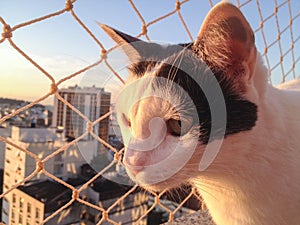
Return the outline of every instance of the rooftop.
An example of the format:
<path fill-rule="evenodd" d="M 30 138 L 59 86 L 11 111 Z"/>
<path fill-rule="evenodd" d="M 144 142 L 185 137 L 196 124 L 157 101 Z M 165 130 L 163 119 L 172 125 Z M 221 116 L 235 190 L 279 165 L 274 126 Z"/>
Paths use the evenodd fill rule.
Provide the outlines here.
<path fill-rule="evenodd" d="M 120 197 L 128 191 L 131 187 L 114 182 L 101 176 L 94 181 L 94 182 L 90 184 L 90 187 L 95 191 L 99 193 L 100 193 L 100 201 L 107 200 L 107 199 Z M 81 167 L 81 176 L 87 178 L 85 179 L 90 179 L 98 173 L 94 170 L 94 168 L 89 164 L 83 164 Z M 114 172 L 113 171 L 113 176 L 115 176 L 115 178 L 117 178 L 118 174 Z M 118 180 L 118 179 L 114 179 L 114 180 Z"/>
<path fill-rule="evenodd" d="M 103 89 L 105 88 L 94 87 L 96 86 L 88 87 L 82 87 L 75 85 L 76 86 L 71 86 L 67 88 L 63 88 L 59 89 L 59 92 L 76 93 L 80 94 L 78 93 L 90 94 L 101 93 L 110 94 L 110 92 L 107 92 Z"/>
<path fill-rule="evenodd" d="M 32 197 L 44 203 L 45 205 L 45 213 L 50 213 L 55 211 L 64 205 L 71 200 L 72 196 L 72 190 L 61 184 L 57 182 L 50 180 L 44 180 L 46 181 L 34 182 L 30 182 L 17 188 Z M 93 190 L 102 194 L 100 196 L 100 201 L 119 197 L 126 193 L 131 187 L 118 184 L 114 182 L 108 180 L 100 176 L 97 180 L 90 185 Z M 76 178 L 74 179 L 68 179 L 66 182 L 75 187 L 79 186 L 87 182 L 88 179 Z"/>
<path fill-rule="evenodd" d="M 98 200 L 103 201 L 109 199 L 117 198 L 122 196 L 123 195 L 133 187 L 130 186 L 122 185 L 104 178 L 105 177 L 101 177 L 97 179 L 90 185 L 93 190 L 99 193 L 100 193 L 100 199 Z"/>
<path fill-rule="evenodd" d="M 56 140 L 61 139 L 60 135 L 56 133 L 56 128 L 46 128 L 44 127 L 40 128 L 36 128 L 17 126 L 13 126 L 12 129 L 12 138 L 23 142 L 29 143 L 48 142 L 53 142 Z"/>
<path fill-rule="evenodd" d="M 53 212 L 61 207 L 71 200 L 72 196 L 72 191 L 68 188 L 61 184 L 50 180 L 40 181 L 42 182 L 33 183 L 29 183 L 19 187 L 17 188 L 20 190 L 34 198 L 44 203 L 45 205 L 45 213 Z M 81 184 L 85 182 L 83 181 L 82 180 Z"/>

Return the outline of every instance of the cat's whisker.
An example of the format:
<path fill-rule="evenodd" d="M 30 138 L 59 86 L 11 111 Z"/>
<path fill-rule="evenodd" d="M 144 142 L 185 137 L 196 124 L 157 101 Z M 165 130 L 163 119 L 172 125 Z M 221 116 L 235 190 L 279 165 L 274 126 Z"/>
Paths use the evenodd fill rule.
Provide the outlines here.
<path fill-rule="evenodd" d="M 181 50 L 181 54 L 179 54 L 180 56 L 179 62 L 177 66 L 176 65 L 176 70 L 175 70 L 171 80 L 173 82 L 178 72 L 179 68 L 180 68 L 184 57 L 185 51 L 183 50 Z"/>
<path fill-rule="evenodd" d="M 196 178 L 196 183 L 204 187 L 207 187 L 209 189 L 219 191 L 221 189 L 231 191 L 235 191 L 234 189 L 227 186 L 225 186 L 215 182 L 209 182 L 208 180 L 202 181 L 200 180 L 198 183 Z"/>
<path fill-rule="evenodd" d="M 197 186 L 197 190 L 198 189 L 200 196 L 202 191 L 203 192 L 204 192 L 209 195 L 216 200 L 218 200 L 213 194 L 208 191 L 209 189 L 208 190 L 201 188 L 204 187 L 201 183 L 198 188 Z"/>
<path fill-rule="evenodd" d="M 171 81 L 170 77 L 171 79 L 171 75 L 173 75 L 172 73 L 172 69 L 173 69 L 178 58 L 180 57 L 181 51 L 180 51 L 175 58 L 172 63 L 168 74 L 167 77 L 168 82 Z"/>
<path fill-rule="evenodd" d="M 170 92 L 172 87 L 173 87 L 174 84 L 173 83 L 178 71 L 179 67 L 182 62 L 183 56 L 184 56 L 184 52 L 182 49 L 177 55 L 173 61 L 173 62 L 169 71 L 167 78 L 167 83 L 168 83 L 167 87 L 169 87 L 168 91 Z M 177 61 L 180 57 L 179 65 L 175 65 Z"/>
<path fill-rule="evenodd" d="M 209 180 L 202 181 L 204 180 L 199 180 L 199 183 L 201 183 L 201 185 L 208 188 L 209 189 L 215 190 L 219 190 L 220 188 L 226 190 L 230 190 L 232 191 L 233 189 L 220 184 L 215 182 L 209 182 Z M 181 174 L 181 177 L 184 179 L 189 179 L 192 178 L 188 175 Z"/>

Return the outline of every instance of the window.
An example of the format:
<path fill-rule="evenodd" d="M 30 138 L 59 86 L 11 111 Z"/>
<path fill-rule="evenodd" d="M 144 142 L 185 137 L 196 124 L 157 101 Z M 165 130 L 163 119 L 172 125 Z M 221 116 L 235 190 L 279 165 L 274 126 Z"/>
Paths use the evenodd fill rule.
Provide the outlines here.
<path fill-rule="evenodd" d="M 26 221 L 26 225 L 30 225 L 31 223 L 29 222 L 31 221 L 27 219 Z"/>
<path fill-rule="evenodd" d="M 27 203 L 27 213 L 30 214 L 31 212 L 31 203 Z M 28 214 L 28 216 L 29 216 L 29 215 Z"/>
<path fill-rule="evenodd" d="M 21 151 L 19 151 L 17 155 L 17 160 L 18 158 L 21 162 L 23 159 L 21 155 Z"/>
<path fill-rule="evenodd" d="M 20 198 L 19 205 L 20 210 L 21 212 L 23 208 L 24 198 Z"/>
<path fill-rule="evenodd" d="M 40 209 L 38 208 L 36 208 L 36 213 L 35 218 L 38 219 L 40 218 Z"/>
<path fill-rule="evenodd" d="M 9 177 L 11 175 L 7 172 L 5 172 L 5 175 Z"/>
<path fill-rule="evenodd" d="M 16 194 L 12 194 L 12 202 L 15 203 L 16 203 Z"/>
<path fill-rule="evenodd" d="M 22 225 L 22 214 L 19 214 L 19 225 Z"/>
<path fill-rule="evenodd" d="M 15 214 L 14 210 L 12 210 L 12 211 L 11 217 L 13 224 L 16 216 L 15 215 Z"/>

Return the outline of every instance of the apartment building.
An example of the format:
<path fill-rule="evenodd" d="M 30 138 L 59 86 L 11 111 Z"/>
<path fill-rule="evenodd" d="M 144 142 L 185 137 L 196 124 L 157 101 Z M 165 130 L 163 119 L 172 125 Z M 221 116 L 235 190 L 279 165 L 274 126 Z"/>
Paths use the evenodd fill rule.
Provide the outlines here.
<path fill-rule="evenodd" d="M 72 86 L 74 87 L 63 88 L 59 90 L 59 93 L 62 98 L 70 103 L 74 106 L 91 121 L 94 121 L 103 115 L 110 111 L 110 105 L 111 93 L 105 91 L 104 88 L 90 87 L 86 87 Z M 86 121 L 80 116 L 61 101 L 55 97 L 54 104 L 53 121 L 53 125 L 63 129 L 63 136 L 72 140 L 82 134 L 86 131 Z M 107 117 L 98 124 L 94 126 L 94 133 L 106 141 L 108 140 L 109 124 L 109 120 Z M 92 139 L 91 135 L 87 135 L 83 140 L 90 140 Z"/>
<path fill-rule="evenodd" d="M 9 225 L 38 225 L 45 219 L 50 216 L 56 211 L 68 203 L 72 197 L 72 190 L 62 184 L 49 180 L 43 180 L 45 181 L 30 182 L 13 190 L 11 193 L 12 198 L 10 205 L 11 210 Z M 80 193 L 80 198 L 90 203 L 107 209 L 131 188 L 130 187 L 115 183 L 101 177 Z M 140 218 L 148 209 L 148 195 L 143 192 L 133 192 L 126 198 L 121 200 L 109 213 L 109 219 L 126 224 L 131 224 Z M 75 201 L 68 207 L 62 210 L 61 212 L 44 224 L 48 225 L 93 225 L 99 222 L 102 217 L 102 212 Z M 88 181 L 85 179 L 77 178 L 65 180 L 66 182 L 78 189 L 84 183 Z M 138 223 L 138 225 L 143 225 L 147 224 L 147 216 Z M 111 224 L 105 220 L 102 224 L 106 225 Z"/>
<path fill-rule="evenodd" d="M 4 169 L 4 163 L 5 159 L 4 161 L 5 151 L 5 143 L 1 141 L 0 142 L 0 169 Z M 6 138 L 10 136 L 11 130 L 10 128 L 4 127 L 0 125 L 0 136 L 4 138 Z"/>
<path fill-rule="evenodd" d="M 61 147 L 67 144 L 64 140 L 61 134 L 57 133 L 55 128 L 39 128 L 19 127 L 13 126 L 11 129 L 11 137 L 6 138 L 11 142 L 23 149 L 25 149 L 39 157 L 41 160 L 45 158 Z M 62 179 L 76 177 L 80 170 L 81 165 L 91 160 L 93 155 L 93 151 L 86 151 L 83 156 L 81 153 L 81 149 L 93 149 L 95 142 L 87 141 L 72 146 L 50 158 L 43 164 L 46 171 Z M 6 145 L 5 152 L 3 187 L 3 192 L 7 191 L 14 185 L 30 175 L 36 168 L 36 160 L 28 154 L 18 148 L 11 145 Z M 2 208 L 2 220 L 7 224 L 12 224 L 12 217 L 16 221 L 14 209 L 15 204 L 19 204 L 19 209 L 22 204 L 14 202 L 14 198 L 13 193 L 20 195 L 20 199 L 25 198 L 19 194 L 17 189 L 12 190 L 14 191 L 8 193 L 3 199 Z M 34 181 L 42 181 L 48 179 L 45 174 L 40 172 L 30 180 Z M 23 224 L 27 224 L 24 221 Z"/>

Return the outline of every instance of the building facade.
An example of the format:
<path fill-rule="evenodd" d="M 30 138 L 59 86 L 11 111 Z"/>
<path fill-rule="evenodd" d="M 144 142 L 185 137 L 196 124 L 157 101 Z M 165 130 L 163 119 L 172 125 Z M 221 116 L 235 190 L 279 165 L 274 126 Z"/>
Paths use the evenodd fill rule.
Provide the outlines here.
<path fill-rule="evenodd" d="M 13 126 L 11 129 L 11 137 L 6 138 L 10 141 L 23 149 L 26 149 L 38 156 L 41 160 L 53 153 L 58 149 L 67 144 L 62 137 L 62 135 L 57 133 L 55 128 L 37 128 L 19 127 Z M 85 163 L 90 161 L 92 159 L 93 153 L 88 151 L 81 155 L 81 149 L 89 149 L 95 143 L 88 141 L 69 146 L 68 148 L 52 157 L 43 164 L 46 171 L 62 179 L 76 177 L 80 170 L 80 166 Z M 4 174 L 3 181 L 3 192 L 7 191 L 14 185 L 30 175 L 36 168 L 36 161 L 35 159 L 19 149 L 13 146 L 7 144 L 5 150 Z M 13 207 L 15 203 L 12 193 L 13 193 L 17 190 L 15 189 L 4 196 L 2 206 L 2 220 L 7 224 L 12 224 L 12 217 L 17 221 L 14 215 Z M 41 181 L 47 179 L 47 176 L 41 172 L 31 179 L 33 181 Z M 25 222 L 20 224 L 26 224 Z"/>
<path fill-rule="evenodd" d="M 4 169 L 5 153 L 5 146 L 6 144 L 4 142 L 0 141 L 0 169 Z M 0 126 L 0 136 L 4 138 L 6 138 L 10 136 L 11 134 L 11 129 L 9 128 Z"/>
<path fill-rule="evenodd" d="M 10 220 L 5 224 L 14 225 L 34 225 L 41 224 L 41 222 L 70 201 L 72 197 L 72 190 L 62 184 L 49 180 L 43 180 L 45 181 L 30 182 L 11 191 L 10 213 Z M 80 193 L 80 198 L 90 203 L 101 207 L 107 209 L 131 188 L 130 187 L 117 184 L 103 178 L 99 178 Z M 138 220 L 148 209 L 148 195 L 143 192 L 139 192 L 135 191 L 124 199 L 119 200 L 119 204 L 109 211 L 108 215 L 110 219 L 123 224 L 132 224 Z M 46 225 L 93 225 L 98 223 L 102 217 L 102 212 L 79 202 L 75 201 L 68 207 L 64 209 L 58 214 L 44 224 Z M 84 183 L 88 181 L 84 179 L 77 178 L 65 180 L 66 182 L 78 189 Z M 136 225 L 147 225 L 147 217 L 145 217 Z M 112 224 L 107 221 L 102 221 L 104 225 Z"/>
<path fill-rule="evenodd" d="M 105 91 L 104 88 L 88 87 L 83 87 L 73 86 L 75 87 L 64 88 L 59 90 L 59 94 L 62 98 L 70 103 L 74 106 L 91 121 L 95 121 L 100 117 L 110 111 L 110 105 L 111 93 Z M 64 137 L 71 140 L 76 138 L 83 134 L 86 131 L 87 125 L 85 120 L 56 97 L 54 101 L 53 124 L 54 126 L 62 129 Z M 98 124 L 94 126 L 93 132 L 107 142 L 108 138 L 109 126 L 109 118 L 106 118 Z M 91 135 L 87 135 L 81 140 L 89 140 L 93 139 Z"/>
<path fill-rule="evenodd" d="M 20 225 L 18 224 L 27 225 L 31 225 L 40 224 L 43 220 L 44 210 L 44 206 L 43 202 L 39 201 L 33 197 L 20 190 L 17 188 L 12 191 L 10 195 L 11 195 L 11 200 L 10 204 L 6 203 L 7 205 L 2 208 L 5 208 L 10 207 L 10 219 L 7 224 L 14 225 Z"/>

